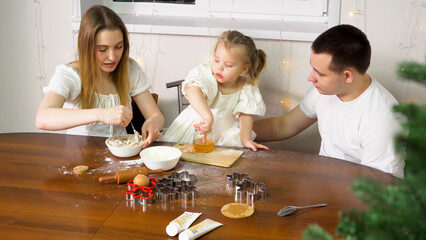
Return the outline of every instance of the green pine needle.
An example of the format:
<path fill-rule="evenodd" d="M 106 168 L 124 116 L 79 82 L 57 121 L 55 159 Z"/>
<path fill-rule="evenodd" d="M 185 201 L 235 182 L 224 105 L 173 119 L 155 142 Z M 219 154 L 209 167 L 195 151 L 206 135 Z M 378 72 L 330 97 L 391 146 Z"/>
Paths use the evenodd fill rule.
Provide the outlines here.
<path fill-rule="evenodd" d="M 303 238 L 307 240 L 333 240 L 334 238 L 328 233 L 324 230 L 318 225 L 317 224 L 313 224 L 309 226 L 308 227 L 303 233 Z"/>
<path fill-rule="evenodd" d="M 426 83 L 426 64 L 421 64 L 413 62 L 404 62 L 399 65 L 399 69 L 398 74 L 401 78 L 412 80 L 423 83 Z"/>

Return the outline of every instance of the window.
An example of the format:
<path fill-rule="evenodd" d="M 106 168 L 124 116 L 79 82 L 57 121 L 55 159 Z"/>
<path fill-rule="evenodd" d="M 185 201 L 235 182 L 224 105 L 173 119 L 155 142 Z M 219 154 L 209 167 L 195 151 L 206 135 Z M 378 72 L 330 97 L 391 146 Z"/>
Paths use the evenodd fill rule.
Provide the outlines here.
<path fill-rule="evenodd" d="M 255 38 L 266 39 L 275 39 L 305 41 L 312 41 L 321 33 L 330 27 L 338 24 L 340 12 L 340 0 L 95 0 L 80 0 L 82 13 L 92 4 L 102 4 L 111 8 L 120 15 L 128 28 L 129 32 L 164 34 L 196 35 L 203 36 L 216 36 L 227 29 L 236 29 Z M 73 28 L 78 30 L 78 24 Z"/>

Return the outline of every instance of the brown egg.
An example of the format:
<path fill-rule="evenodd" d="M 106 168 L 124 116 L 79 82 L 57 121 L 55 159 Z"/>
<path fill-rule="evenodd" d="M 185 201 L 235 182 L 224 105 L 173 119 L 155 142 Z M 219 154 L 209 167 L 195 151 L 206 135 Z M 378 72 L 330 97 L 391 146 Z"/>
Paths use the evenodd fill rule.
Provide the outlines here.
<path fill-rule="evenodd" d="M 142 174 L 139 174 L 134 178 L 133 183 L 139 186 L 145 186 L 145 187 L 149 186 L 150 182 L 148 177 Z"/>

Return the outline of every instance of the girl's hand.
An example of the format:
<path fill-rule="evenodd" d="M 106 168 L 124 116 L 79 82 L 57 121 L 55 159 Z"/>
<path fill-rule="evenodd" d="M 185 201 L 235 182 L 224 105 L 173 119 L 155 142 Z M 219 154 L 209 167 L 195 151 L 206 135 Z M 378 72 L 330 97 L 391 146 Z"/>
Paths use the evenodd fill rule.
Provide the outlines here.
<path fill-rule="evenodd" d="M 211 131 L 212 123 L 213 125 L 213 120 L 210 120 L 208 119 L 198 124 L 194 124 L 194 126 L 197 132 L 202 134 L 206 134 Z"/>
<path fill-rule="evenodd" d="M 110 125 L 120 125 L 125 127 L 129 124 L 133 117 L 133 115 L 132 111 L 129 107 L 122 105 L 118 105 L 120 106 L 115 106 L 107 108 L 99 109 L 100 111 L 100 122 Z"/>
<path fill-rule="evenodd" d="M 246 148 L 252 149 L 253 151 L 257 151 L 257 149 L 262 149 L 269 150 L 269 148 L 268 147 L 261 144 L 256 143 L 249 139 L 243 142 L 243 146 Z"/>
<path fill-rule="evenodd" d="M 147 147 L 153 142 L 157 140 L 160 136 L 160 131 L 162 127 L 161 121 L 157 121 L 153 118 L 149 118 L 151 119 L 146 120 L 142 127 L 142 129 L 141 131 L 143 139 L 145 139 L 145 141 L 142 147 L 142 148 L 146 148 Z"/>
<path fill-rule="evenodd" d="M 214 121 L 214 117 L 207 102 L 206 98 L 199 87 L 193 86 L 189 87 L 185 86 L 186 93 L 186 97 L 188 100 L 193 109 L 201 116 L 204 121 L 198 124 L 194 124 L 194 128 L 195 127 L 197 132 L 201 134 L 206 134 L 210 131 Z"/>

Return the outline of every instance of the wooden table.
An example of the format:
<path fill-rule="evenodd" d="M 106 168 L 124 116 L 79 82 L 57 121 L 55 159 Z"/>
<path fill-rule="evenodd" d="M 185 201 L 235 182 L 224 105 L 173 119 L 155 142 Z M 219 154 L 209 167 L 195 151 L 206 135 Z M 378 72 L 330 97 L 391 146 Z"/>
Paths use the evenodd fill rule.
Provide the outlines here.
<path fill-rule="evenodd" d="M 125 198 L 126 184 L 118 185 L 114 183 L 100 184 L 98 178 L 105 175 L 111 175 L 116 171 L 140 166 L 137 156 L 124 161 L 111 155 L 104 143 L 105 138 L 39 133 L 18 133 L 14 134 L 0 134 L 0 234 L 2 239 L 177 239 L 166 234 L 165 229 L 168 223 L 185 211 L 203 212 L 194 224 L 208 218 L 225 224 L 200 239 L 301 239 L 301 233 L 310 224 L 317 223 L 333 234 L 338 223 L 338 211 L 349 208 L 367 209 L 350 191 L 350 186 L 359 175 L 369 176 L 385 183 L 392 183 L 394 179 L 391 175 L 363 166 L 340 160 L 309 154 L 275 150 L 254 152 L 244 149 L 244 156 L 230 168 L 223 168 L 182 161 L 171 171 L 186 170 L 197 176 L 198 196 L 195 201 L 183 202 L 178 200 L 165 204 L 157 202 L 150 206 L 132 205 Z M 243 219 L 230 219 L 220 213 L 221 206 L 234 201 L 234 195 L 226 191 L 225 176 L 234 172 L 248 173 L 254 182 L 264 182 L 268 190 L 268 198 L 254 202 L 255 212 L 253 216 Z M 327 202 L 327 207 L 305 210 L 292 216 L 278 217 L 277 212 L 283 207 L 289 205 L 307 205 Z M 82 164 L 88 165 L 91 169 L 87 174 L 79 176 L 72 174 L 72 167 Z"/>

